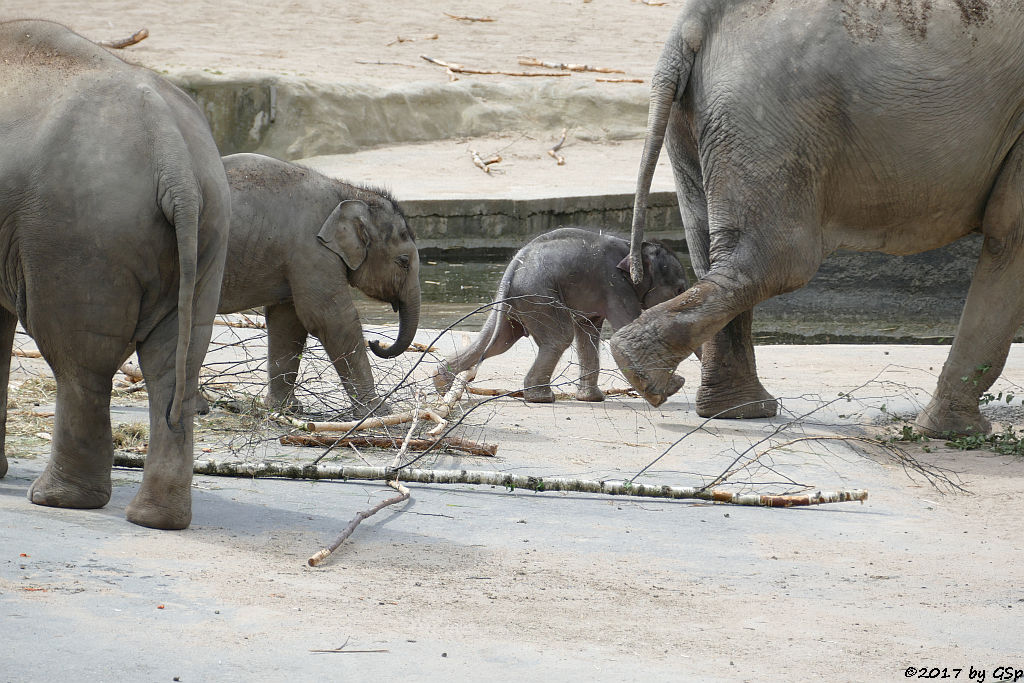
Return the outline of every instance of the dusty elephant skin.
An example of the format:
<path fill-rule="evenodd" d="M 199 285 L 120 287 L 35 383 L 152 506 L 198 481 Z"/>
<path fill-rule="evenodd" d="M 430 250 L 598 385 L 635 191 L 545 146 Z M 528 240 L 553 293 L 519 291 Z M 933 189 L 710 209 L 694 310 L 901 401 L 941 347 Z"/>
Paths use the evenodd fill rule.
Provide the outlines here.
<path fill-rule="evenodd" d="M 656 403 L 663 398 L 671 368 L 702 342 L 705 353 L 696 409 L 701 416 L 749 417 L 774 415 L 777 403 L 758 381 L 751 336 L 751 308 L 762 300 L 806 285 L 826 255 L 838 249 L 909 254 L 940 247 L 976 230 L 984 234 L 983 248 L 955 340 L 932 399 L 916 420 L 926 434 L 988 432 L 990 428 L 977 403 L 1001 372 L 1013 334 L 1024 318 L 1024 141 L 1024 8 L 1018 2 L 974 2 L 935 0 L 911 18 L 903 3 L 710 0 L 689 0 L 669 35 L 652 79 L 648 132 L 640 168 L 634 216 L 633 245 L 641 241 L 651 177 L 663 142 L 667 143 L 691 257 L 700 281 L 689 292 L 647 312 L 612 338 L 613 355 L 634 385 Z M 640 273 L 636 252 L 630 269 Z"/>
<path fill-rule="evenodd" d="M 398 204 L 386 193 L 337 181 L 298 165 L 255 154 L 238 154 L 223 158 L 231 191 L 232 215 L 228 252 L 218 312 L 229 313 L 265 305 L 268 331 L 268 405 L 301 412 L 302 407 L 294 398 L 295 380 L 308 333 L 321 340 L 358 415 L 389 413 L 387 405 L 379 400 L 364 343 L 363 332 L 350 288 L 355 287 L 371 297 L 391 304 L 399 314 L 399 336 L 386 350 L 373 340 L 368 347 L 380 358 L 393 358 L 407 349 L 417 332 L 420 306 L 419 259 L 414 237 Z"/>
<path fill-rule="evenodd" d="M 0 325 L 4 346 L 0 406 L 5 424 L 11 348 L 18 319 L 35 341 L 57 380 L 57 397 L 50 462 L 27 493 L 33 504 L 74 508 L 101 508 L 110 498 L 113 451 L 109 410 L 112 375 L 130 354 L 137 350 L 150 397 L 150 443 L 143 482 L 127 511 L 129 521 L 152 528 L 185 529 L 191 521 L 192 411 L 199 370 L 209 342 L 222 273 L 229 217 L 229 195 L 223 168 L 204 117 L 187 95 L 146 69 L 131 66 L 58 24 L 36 21 L 0 23 L 0 247 L 5 267 L 0 273 Z"/>
<path fill-rule="evenodd" d="M 580 364 L 580 378 L 576 398 L 583 401 L 602 401 L 605 394 L 598 388 L 600 331 L 605 319 L 616 329 L 636 319 L 642 310 L 670 299 L 687 288 L 686 272 L 672 251 L 660 244 L 644 243 L 641 252 L 646 274 L 636 286 L 630 280 L 628 270 L 629 244 L 621 238 L 578 228 L 560 228 L 535 238 L 518 252 L 503 275 L 494 301 L 503 303 L 494 307 L 482 329 L 472 343 L 446 360 L 434 376 L 435 388 L 445 392 L 458 373 L 470 369 L 474 372 L 485 359 L 506 352 L 520 337 L 531 336 L 539 347 L 537 357 L 524 379 L 524 397 L 530 402 L 552 402 L 555 398 L 549 383 L 556 364 L 575 338 Z M 670 373 L 671 394 L 682 386 L 684 379 Z"/>

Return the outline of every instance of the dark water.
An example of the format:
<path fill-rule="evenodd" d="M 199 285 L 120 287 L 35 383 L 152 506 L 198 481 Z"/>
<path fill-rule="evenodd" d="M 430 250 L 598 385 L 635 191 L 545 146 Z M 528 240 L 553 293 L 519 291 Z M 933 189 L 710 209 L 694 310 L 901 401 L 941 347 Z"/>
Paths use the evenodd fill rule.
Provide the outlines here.
<path fill-rule="evenodd" d="M 903 343 L 930 344 L 949 344 L 956 323 L 924 323 L 907 320 L 881 320 L 871 317 L 870 310 L 842 316 L 829 315 L 828 304 L 823 304 L 823 310 L 806 310 L 806 306 L 789 308 L 781 298 L 772 309 L 765 310 L 755 309 L 754 334 L 756 344 Z M 437 252 L 421 258 L 421 286 L 422 298 L 420 327 L 424 329 L 442 329 L 450 326 L 459 330 L 479 331 L 489 312 L 489 308 L 473 314 L 474 310 L 494 300 L 501 276 L 515 251 L 496 251 L 479 254 Z M 355 292 L 363 323 L 381 325 L 397 325 L 398 318 L 389 305 L 371 300 Z M 811 287 L 804 292 L 813 299 L 818 298 Z M 603 337 L 608 338 L 612 331 L 605 325 Z M 455 261 L 456 256 L 469 259 Z"/>
<path fill-rule="evenodd" d="M 426 329 L 444 329 L 484 304 L 493 300 L 508 260 L 455 262 L 424 258 L 421 262 L 421 314 L 420 327 Z M 361 296 L 357 299 L 362 322 L 372 324 L 397 324 L 397 316 L 389 306 Z M 484 310 L 455 325 L 453 329 L 468 330 L 479 330 L 490 311 Z"/>

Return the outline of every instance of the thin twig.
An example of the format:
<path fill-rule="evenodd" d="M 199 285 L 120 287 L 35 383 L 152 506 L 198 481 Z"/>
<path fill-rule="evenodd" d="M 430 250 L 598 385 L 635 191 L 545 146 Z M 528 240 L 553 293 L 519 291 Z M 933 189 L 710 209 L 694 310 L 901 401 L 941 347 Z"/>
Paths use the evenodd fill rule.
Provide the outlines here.
<path fill-rule="evenodd" d="M 602 67 L 597 67 L 585 64 L 581 64 L 550 62 L 539 60 L 533 57 L 518 57 L 518 64 L 526 66 L 533 66 L 578 72 L 619 73 L 626 73 L 621 69 Z"/>
<path fill-rule="evenodd" d="M 469 67 L 455 63 L 450 63 L 424 55 L 420 55 L 421 59 L 445 68 L 451 73 L 457 73 L 481 75 L 502 75 L 520 77 L 565 77 L 571 75 L 570 73 L 560 72 L 518 72 L 499 70 L 481 69 Z"/>
<path fill-rule="evenodd" d="M 452 14 L 448 12 L 442 12 L 449 18 L 461 21 L 470 22 L 477 22 L 488 23 L 497 21 L 494 18 L 485 16 L 481 17 L 458 15 Z"/>

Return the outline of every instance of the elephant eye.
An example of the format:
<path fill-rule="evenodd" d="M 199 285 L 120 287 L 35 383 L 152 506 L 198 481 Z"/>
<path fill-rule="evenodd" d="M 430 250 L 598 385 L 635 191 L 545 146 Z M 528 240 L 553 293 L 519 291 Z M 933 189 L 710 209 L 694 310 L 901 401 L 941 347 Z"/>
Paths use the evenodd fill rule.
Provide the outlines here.
<path fill-rule="evenodd" d="M 410 267 L 410 258 L 408 254 L 402 254 L 395 259 L 396 263 L 403 269 L 408 270 Z"/>

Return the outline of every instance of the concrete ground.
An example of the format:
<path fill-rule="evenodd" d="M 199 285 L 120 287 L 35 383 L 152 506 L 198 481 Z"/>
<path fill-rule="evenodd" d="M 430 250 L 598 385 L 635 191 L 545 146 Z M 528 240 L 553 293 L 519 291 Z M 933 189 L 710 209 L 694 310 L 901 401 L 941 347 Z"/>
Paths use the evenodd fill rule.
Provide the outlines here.
<path fill-rule="evenodd" d="M 463 486 L 411 485 L 413 499 L 369 518 L 326 564 L 310 569 L 304 560 L 337 535 L 353 517 L 393 493 L 379 484 L 195 477 L 192 528 L 178 533 L 133 527 L 122 515 L 140 480 L 137 471 L 115 470 L 113 500 L 101 511 L 47 509 L 29 504 L 24 491 L 46 463 L 45 441 L 19 438 L 8 476 L 0 482 L 0 611 L 6 644 L 0 663 L 2 681 L 50 681 L 74 671 L 77 680 L 279 680 L 285 677 L 459 679 L 757 680 L 810 677 L 860 681 L 901 679 L 908 667 L 997 667 L 1024 661 L 1019 628 L 1024 602 L 1024 526 L 1016 504 L 1024 493 L 1024 458 L 981 451 L 956 452 L 939 442 L 901 444 L 912 459 L 965 490 L 937 489 L 876 444 L 818 437 L 875 438 L 898 432 L 931 390 L 947 346 L 775 346 L 758 348 L 765 385 L 784 399 L 780 419 L 703 423 L 691 409 L 698 368 L 692 359 L 680 366 L 690 385 L 657 410 L 636 398 L 615 396 L 598 405 L 565 400 L 544 406 L 503 398 L 476 407 L 457 434 L 499 446 L 497 458 L 434 455 L 419 465 L 622 481 L 654 463 L 638 480 L 698 487 L 738 464 L 733 490 L 868 489 L 868 501 L 789 510 Z M 274 445 L 284 426 L 257 431 L 244 443 L 209 428 L 217 416 L 198 419 L 203 457 L 308 461 L 322 449 L 287 449 Z M 477 386 L 515 388 L 534 353 L 527 341 L 483 365 Z M 389 465 L 392 453 L 365 450 L 331 455 L 336 463 Z M 144 403 L 115 398 L 115 422 L 145 419 Z M 1023 424 L 1019 405 L 986 409 L 994 419 Z M 1004 377 L 1024 374 L 1024 346 L 1014 346 Z M 442 352 L 466 341 L 466 333 L 453 333 L 438 342 Z M 569 357 L 556 380 L 571 385 L 573 368 Z M 601 385 L 622 385 L 610 371 Z"/>

